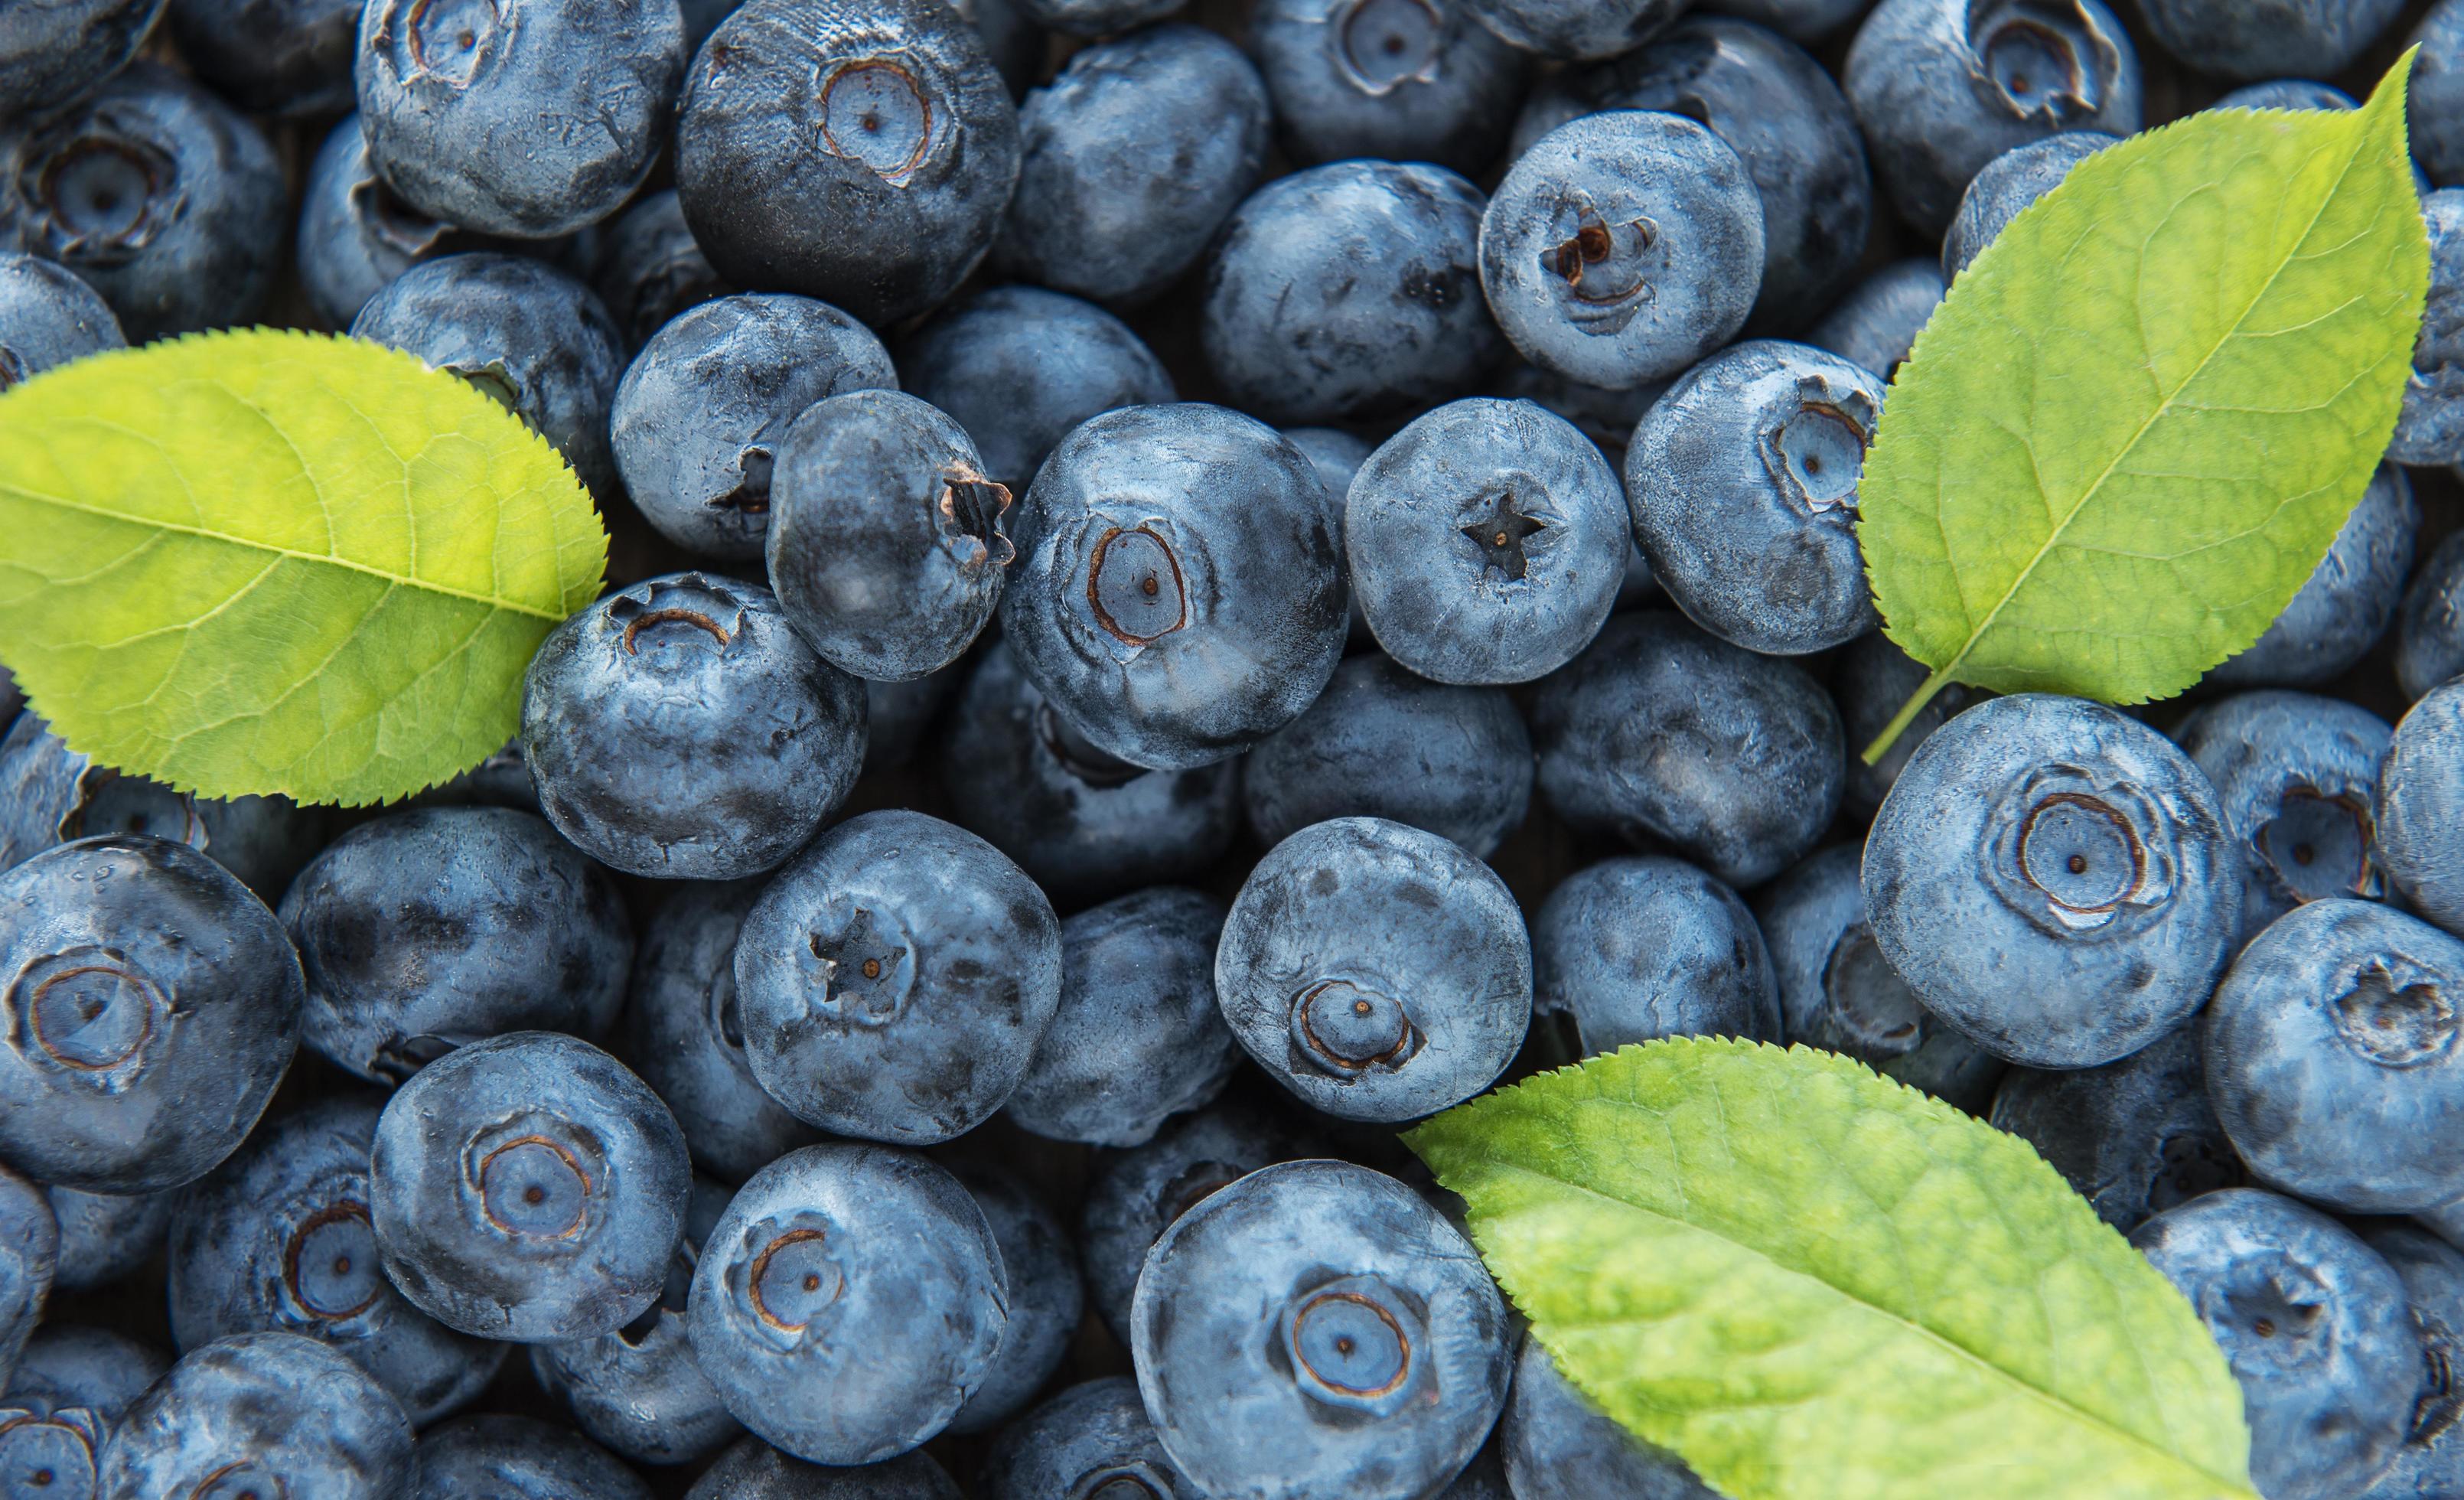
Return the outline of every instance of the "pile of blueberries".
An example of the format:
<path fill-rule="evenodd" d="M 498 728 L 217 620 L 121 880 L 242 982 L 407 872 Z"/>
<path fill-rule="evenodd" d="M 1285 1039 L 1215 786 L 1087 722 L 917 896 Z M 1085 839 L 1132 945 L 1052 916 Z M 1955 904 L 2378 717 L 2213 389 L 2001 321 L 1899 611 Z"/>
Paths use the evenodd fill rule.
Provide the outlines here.
<path fill-rule="evenodd" d="M 568 457 L 615 533 L 611 590 L 550 635 L 526 673 L 518 740 L 464 777 L 385 809 L 194 798 L 88 761 L 8 693 L 0 784 L 0 1500 L 1700 1500 L 1694 1476 L 1600 1417 L 1525 1334 L 1399 1129 L 1517 1076 L 1659 1036 L 1721 1035 L 1836 1049 L 2026 1138 L 2190 1297 L 2242 1382 L 2266 1500 L 2464 1494 L 2464 533 L 2450 534 L 2464 440 L 2464 0 L 0 0 L 0 386 L 122 342 L 272 320 L 396 345 L 496 397 Z M 1925 675 L 1879 633 L 1855 535 L 1859 470 L 1897 366 L 1952 276 L 2086 155 L 2195 106 L 2347 109 L 2406 41 L 2434 285 L 2389 460 L 2282 618 L 2181 703 L 2123 712 L 2055 695 L 1947 693 L 1874 767 L 1854 757 Z"/>

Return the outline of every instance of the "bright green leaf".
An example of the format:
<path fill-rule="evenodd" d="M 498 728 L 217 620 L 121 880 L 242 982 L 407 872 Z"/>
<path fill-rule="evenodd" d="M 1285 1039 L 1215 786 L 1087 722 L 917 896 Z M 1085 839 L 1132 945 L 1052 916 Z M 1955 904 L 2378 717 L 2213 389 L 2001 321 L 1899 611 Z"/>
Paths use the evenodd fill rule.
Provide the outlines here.
<path fill-rule="evenodd" d="M 517 727 L 520 674 L 544 633 L 598 593 L 607 540 L 586 494 L 553 449 L 475 388 L 399 352 L 354 341 L 261 330 L 194 337 L 74 363 L 0 395 L 0 654 L 62 739 L 100 761 L 212 797 L 282 792 L 303 801 L 357 805 L 407 795 L 453 775 L 500 746 Z"/>
<path fill-rule="evenodd" d="M 1685 1459 L 1705 1481 L 1739 1500 L 2252 1500 L 2239 1387 L 2189 1305 L 2025 1143 L 1836 1054 L 1730 1041 L 1677 1039 L 1626 1049 L 1504 1090 L 1439 1116 L 1406 1137 L 1444 1184 L 1465 1198 L 1479 1249 L 1571 1380 L 1626 1427 Z"/>
<path fill-rule="evenodd" d="M 2057 188 L 2013 220 L 1957 280 L 1899 373 L 1860 481 L 1860 540 L 1889 637 L 1934 672 L 1919 695 L 1866 754 L 1872 760 L 1934 692 L 1952 679 L 2001 691 L 2049 691 L 2128 704 L 2172 695 L 2255 640 L 2307 579 L 2364 489 L 2391 434 L 2425 303 L 2429 252 L 2406 148 L 2406 57 L 2359 112 L 2202 112 L 2084 159 Z"/>

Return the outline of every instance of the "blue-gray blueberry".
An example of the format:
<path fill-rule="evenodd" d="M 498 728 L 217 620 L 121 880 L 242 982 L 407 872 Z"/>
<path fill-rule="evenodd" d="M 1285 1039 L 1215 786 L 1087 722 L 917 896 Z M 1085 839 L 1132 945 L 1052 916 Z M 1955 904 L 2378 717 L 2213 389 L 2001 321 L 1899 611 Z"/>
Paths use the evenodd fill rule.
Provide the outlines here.
<path fill-rule="evenodd" d="M 164 10 L 165 0 L 55 0 L 39 6 L 14 5 L 0 22 L 0 118 L 44 113 L 83 94 L 126 64 Z"/>
<path fill-rule="evenodd" d="M 484 1495 L 490 1500 L 652 1500 L 652 1490 L 640 1477 L 596 1444 L 569 1430 L 525 1416 L 490 1414 L 461 1417 L 421 1433 L 415 1447 L 418 1480 L 405 1492 L 404 1500 L 462 1500 Z"/>
<path fill-rule="evenodd" d="M 2395 667 L 2399 684 L 2407 698 L 2417 701 L 2445 681 L 2464 673 L 2464 534 L 2451 534 L 2425 559 L 2404 593 L 2397 630 Z"/>
<path fill-rule="evenodd" d="M 1008 1314 L 993 1363 L 950 1424 L 949 1431 L 959 1434 L 990 1432 L 1005 1423 L 1045 1385 L 1065 1360 L 1085 1309 L 1085 1289 L 1074 1246 L 1056 1215 L 1027 1183 L 1015 1175 L 982 1160 L 960 1160 L 949 1167 L 981 1209 L 1000 1253 L 1008 1287 Z"/>
<path fill-rule="evenodd" d="M 12 252 L 0 252 L 0 392 L 46 369 L 90 355 L 125 346 L 125 339 L 108 303 L 80 277 L 50 260 Z"/>
<path fill-rule="evenodd" d="M 1945 294 L 1947 284 L 1937 257 L 1898 260 L 1877 271 L 1849 290 L 1804 336 L 1805 342 L 1831 351 L 1887 380 L 1906 358 L 1917 336 Z"/>
<path fill-rule="evenodd" d="M 2181 1026 L 2140 1050 L 2114 1062 L 2083 1070 L 2011 1069 L 1993 1096 L 1990 1117 L 1993 1127 L 2026 1139 L 2114 1228 L 2127 1234 L 2150 1217 L 2208 1193 L 2244 1184 L 2248 1175 L 2209 1099 L 2198 1024 Z"/>
<path fill-rule="evenodd" d="M 2421 201 L 2422 212 L 2430 234 L 2431 275 L 2421 330 L 2417 338 L 2387 457 L 2394 462 L 2414 466 L 2449 465 L 2464 458 L 2464 188 L 2435 190 Z"/>
<path fill-rule="evenodd" d="M 247 111 L 291 118 L 326 117 L 350 109 L 354 99 L 353 65 L 363 0 L 173 0 L 165 16 L 182 56 L 202 79 Z"/>
<path fill-rule="evenodd" d="M 2337 681 L 2359 663 L 2398 617 L 2399 600 L 2405 600 L 2409 621 L 2409 595 L 2403 592 L 2422 522 L 2422 510 L 2404 469 L 2383 462 L 2321 559 L 2297 593 L 2255 645 L 2207 672 L 2205 682 L 2240 686 L 2318 687 Z M 2418 696 L 2416 664 L 2409 646 L 2415 635 L 2409 629 L 2400 632 L 2395 669 L 2409 696 Z M 2435 560 L 2424 565 L 2423 579 L 2436 569 Z M 2464 556 L 2464 550 L 2450 548 L 2449 556 Z"/>
<path fill-rule="evenodd" d="M 1499 1439 L 1507 1480 L 1515 1500 L 1716 1500 L 1676 1455 L 1640 1440 L 1599 1410 L 1567 1380 L 1536 1336 L 1527 1336 L 1515 1365 L 1512 1392 L 1500 1424 Z"/>
<path fill-rule="evenodd" d="M 55 1322 L 45 1324 L 30 1341 L 0 1397 L 0 1493 L 38 1500 L 95 1496 L 100 1451 L 111 1430 L 130 1403 L 169 1368 L 169 1357 L 143 1343 L 100 1328 Z"/>
<path fill-rule="evenodd" d="M 995 1442 L 979 1477 L 979 1490 L 990 1500 L 1044 1500 L 1078 1492 L 1096 1500 L 1185 1500 L 1194 1493 L 1164 1450 L 1147 1416 L 1134 1379 L 1113 1375 L 1069 1386 L 1009 1425 Z"/>
<path fill-rule="evenodd" d="M 2377 786 L 2376 862 L 2409 907 L 2452 933 L 2464 934 L 2464 684 L 2451 682 L 2429 691 L 2398 722 Z"/>
<path fill-rule="evenodd" d="M 2099 130 L 2075 130 L 2026 143 L 1998 155 L 1977 171 L 1963 192 L 1955 215 L 1943 240 L 1942 262 L 1945 280 L 1956 277 L 2020 213 L 2060 184 L 2078 164 L 2117 142 L 2117 138 Z"/>
<path fill-rule="evenodd" d="M 1466 0 L 1262 0 L 1250 19 L 1252 40 L 1287 154 L 1304 165 L 1356 158 L 1428 161 L 1462 172 L 1478 172 L 1495 159 L 1523 88 L 1528 60 L 1474 18 Z"/>
<path fill-rule="evenodd" d="M 1669 1036 L 1729 1036 L 1778 1043 L 1784 1035 L 1772 960 L 1752 915 L 1730 888 L 1694 866 L 1663 856 L 1627 856 L 1590 866 L 1560 881 L 1531 919 L 1535 1015 L 1573 1045 L 1569 1060 Z"/>
<path fill-rule="evenodd" d="M 235 1335 L 190 1351 L 130 1405 L 104 1446 L 96 1493 L 110 1497 L 195 1496 L 210 1500 L 256 1495 L 316 1497 L 319 1500 L 399 1500 L 416 1474 L 411 1425 L 399 1403 L 375 1380 L 328 1346 L 297 1335 L 268 1332 Z"/>
<path fill-rule="evenodd" d="M 2242 929 L 2246 939 L 2302 902 L 2326 898 L 2382 899 L 2386 884 L 2373 857 L 2376 783 L 2393 736 L 2388 724 L 2365 709 L 2339 700 L 2281 691 L 2258 691 L 2203 705 L 2174 729 L 2173 737 L 2213 783 L 2240 864 L 2243 882 Z"/>
<path fill-rule="evenodd" d="M 685 218 L 677 191 L 670 188 L 642 196 L 608 224 L 593 285 L 632 347 L 641 349 L 662 326 L 693 306 L 735 290 L 710 265 Z"/>

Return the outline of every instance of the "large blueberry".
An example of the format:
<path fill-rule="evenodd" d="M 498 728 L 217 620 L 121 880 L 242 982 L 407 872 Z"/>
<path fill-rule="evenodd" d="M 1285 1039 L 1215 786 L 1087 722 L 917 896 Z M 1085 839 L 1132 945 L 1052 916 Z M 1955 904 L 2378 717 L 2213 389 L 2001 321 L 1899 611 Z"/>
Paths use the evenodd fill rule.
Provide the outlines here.
<path fill-rule="evenodd" d="M 398 198 L 369 158 L 359 117 L 353 113 L 336 124 L 307 167 L 295 247 L 299 280 L 317 313 L 330 325 L 347 329 L 372 297 L 413 265 L 448 250 L 468 248 L 454 229 Z"/>
<path fill-rule="evenodd" d="M 1026 1404 L 1063 1364 L 1084 1311 L 1085 1290 L 1074 1245 L 1050 1208 L 1017 1176 L 979 1160 L 953 1162 L 951 1169 L 985 1216 L 1003 1265 L 1009 1293 L 1007 1317 L 993 1363 L 950 1424 L 949 1431 L 961 1434 L 986 1432 L 1001 1426 Z"/>
<path fill-rule="evenodd" d="M 1943 242 L 1943 273 L 1947 280 L 1961 274 L 2014 218 L 2061 183 L 2078 164 L 2116 143 L 2116 138 L 2100 130 L 2067 131 L 2013 147 L 1985 165 L 1964 189 L 1957 211 Z"/>
<path fill-rule="evenodd" d="M 239 1335 L 192 1350 L 131 1404 L 103 1449 L 97 1493 L 110 1497 L 172 1496 L 238 1500 L 251 1492 L 271 1496 L 315 1496 L 319 1500 L 400 1500 L 416 1474 L 411 1425 L 394 1397 L 342 1356 L 314 1339 L 281 1332 Z"/>
<path fill-rule="evenodd" d="M 2377 792 L 2376 851 L 2378 864 L 2413 909 L 2452 932 L 2464 934 L 2464 683 L 2451 682 L 2430 692 L 2401 718 L 2381 769 Z"/>
<path fill-rule="evenodd" d="M 0 118 L 40 113 L 80 96 L 126 63 L 164 10 L 165 0 L 49 0 L 45 3 L 12 5 L 0 19 Z"/>
<path fill-rule="evenodd" d="M 2464 672 L 2464 533 L 2451 534 L 2425 560 L 2403 595 L 2394 663 L 2400 687 L 2408 699 L 2418 700 L 2441 684 Z"/>
<path fill-rule="evenodd" d="M 353 99 L 353 58 L 363 0 L 174 0 L 165 16 L 182 56 L 203 79 L 248 110 L 289 117 L 326 117 L 349 108 Z"/>
<path fill-rule="evenodd" d="M 1576 872 L 1558 884 L 1531 919 L 1531 943 L 1535 973 L 1534 1011 L 1560 1026 L 1577 1057 L 1611 1051 L 1628 1044 L 1679 1035 L 1718 1035 L 1778 1042 L 1783 1034 L 1771 958 L 1751 914 L 1730 888 L 1688 863 L 1661 856 L 1614 858 Z"/>
<path fill-rule="evenodd" d="M 93 1500 L 100 1454 L 108 1435 L 129 1404 L 170 1367 L 167 1357 L 142 1343 L 103 1329 L 51 1322 L 37 1331 L 0 1397 L 0 1494 L 33 1500 Z"/>
<path fill-rule="evenodd" d="M 2387 1260 L 2402 1281 L 2424 1357 L 2423 1379 L 2413 1401 L 2405 1439 L 2392 1464 L 2359 1500 L 2434 1500 L 2464 1486 L 2464 1395 L 2455 1373 L 2464 1362 L 2464 1252 L 2426 1229 L 2399 1221 L 2380 1221 L 2358 1227 L 2364 1239 Z"/>
<path fill-rule="evenodd" d="M 1494 159 L 1522 91 L 1527 61 L 1494 33 L 1475 21 L 1467 0 L 1261 0 L 1251 18 L 1253 43 L 1287 151 L 1306 165 L 1353 158 L 1427 161 L 1463 172 L 1477 172 Z"/>
<path fill-rule="evenodd" d="M 2309 578 L 2255 645 L 2208 672 L 2207 683 L 2250 686 L 2316 687 L 2335 682 L 2355 666 L 2396 620 L 2403 582 L 2412 563 L 2423 513 L 2404 470 L 2383 462 Z M 2414 634 L 2409 628 L 2400 633 L 2396 671 L 2409 696 L 2419 696 L 2409 646 Z M 2404 595 L 2409 623 L 2411 595 Z M 2426 563 L 2424 577 L 2435 568 Z"/>
<path fill-rule="evenodd" d="M 1904 259 L 1879 269 L 1841 297 L 1804 338 L 1807 342 L 1831 351 L 1887 380 L 1906 358 L 1915 340 L 1945 294 L 1947 284 L 1937 257 Z"/>
<path fill-rule="evenodd" d="M 45 369 L 126 344 L 112 308 L 81 278 L 50 260 L 10 252 L 0 252 L 0 392 Z"/>
<path fill-rule="evenodd" d="M 1134 1379 L 1115 1375 L 1070 1386 L 1010 1425 L 996 1442 L 985 1463 L 979 1489 L 990 1500 L 1049 1500 L 1056 1495 L 1086 1495 L 1091 1500 L 1183 1500 L 1193 1492 L 1163 1448 L 1146 1413 Z"/>
<path fill-rule="evenodd" d="M 1991 1101 L 1991 1124 L 2027 1140 L 2113 1227 L 2127 1234 L 2149 1217 L 2211 1192 L 2242 1184 L 2248 1177 L 2209 1099 L 2198 1024 L 2191 1022 L 2123 1059 L 2084 1070 L 2010 1069 Z"/>
<path fill-rule="evenodd" d="M 2376 782 L 2392 739 L 2388 724 L 2364 708 L 2337 700 L 2275 690 L 2239 695 L 2203 707 L 2178 725 L 2173 736 L 2215 786 L 2228 833 L 2236 847 L 2243 880 L 2242 933 L 2246 938 L 2302 902 L 2330 897 L 2382 898 L 2386 887 L 2371 849 Z"/>
<path fill-rule="evenodd" d="M 961 1492 L 935 1458 L 919 1450 L 882 1462 L 850 1468 L 807 1464 L 754 1437 L 747 1437 L 729 1449 L 686 1493 L 686 1500 L 961 1500 Z"/>
<path fill-rule="evenodd" d="M 1928 669 L 1906 655 L 1879 629 L 1847 645 L 1832 660 L 1832 689 L 1849 750 L 1846 804 L 1867 818 L 1877 809 L 1911 756 L 1931 733 L 1984 695 L 1960 683 L 1946 684 L 1905 725 L 1889 749 L 1869 765 L 1859 751 L 1871 744 L 1930 676 Z"/>
<path fill-rule="evenodd" d="M 2142 0 L 2141 10 L 2150 33 L 2168 52 L 2201 72 L 2236 79 L 2254 79 L 2287 74 L 2324 76 L 2341 72 L 2406 9 L 2403 0 Z"/>
<path fill-rule="evenodd" d="M 1712 1500 L 1714 1496 L 1675 1455 L 1640 1440 L 1601 1412 L 1567 1380 L 1536 1336 L 1527 1336 L 1515 1364 L 1512 1391 L 1498 1435 L 1507 1477 L 1514 1500 Z"/>

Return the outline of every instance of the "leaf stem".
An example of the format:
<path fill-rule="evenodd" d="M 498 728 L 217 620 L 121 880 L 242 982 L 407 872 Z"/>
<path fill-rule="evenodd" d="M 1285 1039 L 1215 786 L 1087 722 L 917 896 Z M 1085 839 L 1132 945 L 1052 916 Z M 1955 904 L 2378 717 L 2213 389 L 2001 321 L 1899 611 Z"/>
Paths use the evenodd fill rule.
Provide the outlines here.
<path fill-rule="evenodd" d="M 1913 720 L 1952 679 L 1949 667 L 1934 671 L 1916 691 L 1861 754 L 1861 761 L 1869 766 L 1874 764 L 1886 753 Z"/>

